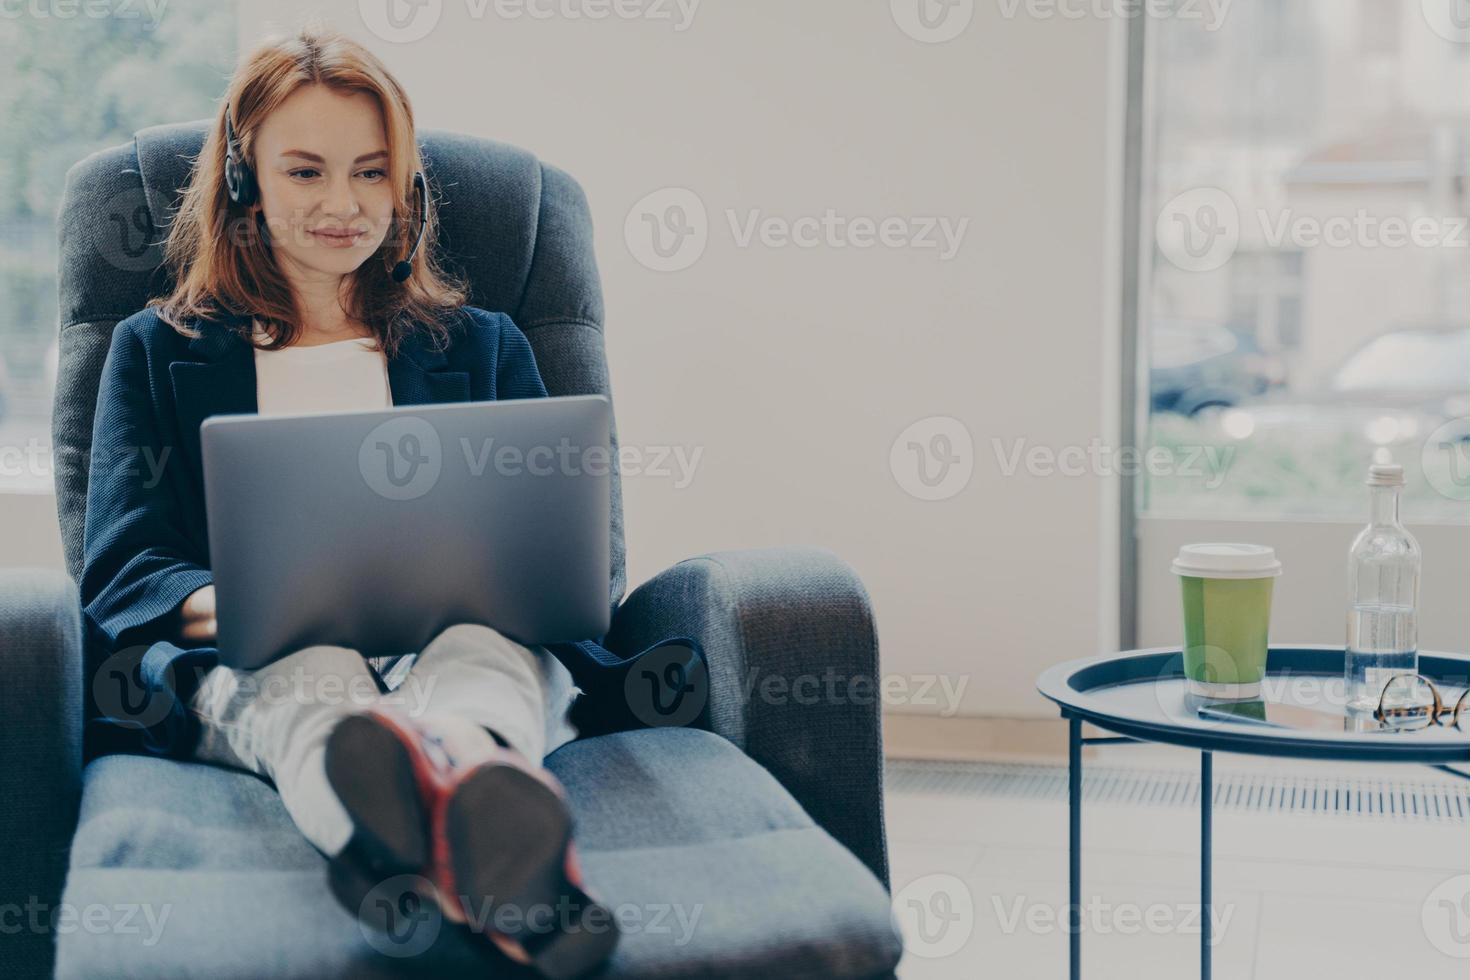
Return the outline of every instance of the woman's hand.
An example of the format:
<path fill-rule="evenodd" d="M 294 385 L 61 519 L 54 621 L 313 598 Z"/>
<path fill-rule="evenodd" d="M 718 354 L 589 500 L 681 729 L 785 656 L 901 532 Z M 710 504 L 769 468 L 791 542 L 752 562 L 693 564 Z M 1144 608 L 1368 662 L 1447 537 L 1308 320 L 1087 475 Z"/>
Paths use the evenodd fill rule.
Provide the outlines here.
<path fill-rule="evenodd" d="M 182 603 L 179 609 L 180 621 L 179 638 L 186 643 L 197 643 L 216 641 L 215 587 L 211 584 L 203 587 L 190 594 Z"/>

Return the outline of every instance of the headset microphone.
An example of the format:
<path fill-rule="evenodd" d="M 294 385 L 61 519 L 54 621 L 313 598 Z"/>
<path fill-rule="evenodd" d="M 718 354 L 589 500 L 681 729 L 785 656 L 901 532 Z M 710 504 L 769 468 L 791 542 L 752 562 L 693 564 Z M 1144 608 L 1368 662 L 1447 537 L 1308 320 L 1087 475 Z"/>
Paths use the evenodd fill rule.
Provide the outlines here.
<path fill-rule="evenodd" d="M 394 281 L 400 284 L 408 279 L 412 271 L 412 263 L 423 240 L 427 223 L 427 195 L 425 179 L 422 170 L 414 173 L 413 181 L 418 196 L 419 210 L 419 230 L 414 244 L 407 257 L 395 265 L 391 274 Z"/>

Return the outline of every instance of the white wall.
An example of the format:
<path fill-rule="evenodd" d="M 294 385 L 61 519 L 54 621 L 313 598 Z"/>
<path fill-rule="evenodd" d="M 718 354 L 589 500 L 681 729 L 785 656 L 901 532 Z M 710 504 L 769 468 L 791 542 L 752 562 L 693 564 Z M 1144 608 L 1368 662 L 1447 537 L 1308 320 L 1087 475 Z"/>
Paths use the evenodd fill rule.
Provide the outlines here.
<path fill-rule="evenodd" d="M 8 491 L 0 494 L 0 566 L 36 566 L 64 570 L 65 566 L 55 496 L 51 493 Z"/>
<path fill-rule="evenodd" d="M 979 0 L 968 28 L 947 44 L 923 44 L 900 31 L 885 0 L 704 0 L 687 31 L 654 20 L 506 19 L 465 0 L 443 0 L 439 24 L 421 41 L 391 44 L 365 30 L 356 0 L 312 6 L 381 55 L 411 93 L 421 126 L 491 136 L 526 147 L 578 177 L 591 199 L 606 298 L 609 355 L 623 443 L 704 447 L 696 478 L 686 490 L 647 477 L 625 481 L 630 581 L 634 585 L 681 558 L 711 550 L 787 544 L 826 545 L 855 566 L 875 602 L 887 673 L 969 675 L 963 713 L 1056 716 L 1032 685 L 1045 665 L 1116 644 L 1116 505 L 1112 486 L 1098 477 L 1002 475 L 991 439 L 1055 448 L 1116 440 L 1116 260 L 1121 21 L 1004 18 L 1008 4 Z M 726 208 L 792 218 L 809 215 L 970 219 L 961 249 L 948 263 L 929 250 L 737 247 L 725 219 Z M 974 478 L 950 500 L 922 502 L 902 490 L 889 467 L 890 444 L 910 423 L 936 414 L 960 418 L 974 437 Z M 624 217 L 645 194 L 671 185 L 696 191 L 710 214 L 708 250 L 686 271 L 657 273 L 639 264 L 624 241 Z M 242 45 L 271 25 L 295 26 L 308 11 L 293 2 L 242 3 Z M 942 705 L 905 704 L 898 711 L 937 711 Z"/>

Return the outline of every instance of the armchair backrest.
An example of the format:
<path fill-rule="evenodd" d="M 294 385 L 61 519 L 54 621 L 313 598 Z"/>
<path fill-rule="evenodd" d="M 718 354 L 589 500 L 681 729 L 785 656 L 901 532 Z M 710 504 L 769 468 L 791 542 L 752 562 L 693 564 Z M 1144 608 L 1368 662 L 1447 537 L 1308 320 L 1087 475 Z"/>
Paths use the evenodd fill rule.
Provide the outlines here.
<path fill-rule="evenodd" d="M 529 339 L 549 394 L 610 394 L 603 330 L 603 306 L 587 201 L 577 181 L 528 152 L 502 143 L 447 132 L 427 131 L 419 134 L 429 185 L 438 203 L 438 255 L 446 267 L 467 279 L 472 306 L 508 313 Z M 57 502 L 67 568 L 74 580 L 80 577 L 93 423 L 100 376 L 114 327 L 170 286 L 167 270 L 162 267 L 162 245 L 209 125 L 207 120 L 141 129 L 132 142 L 96 152 L 70 168 L 59 213 L 59 358 L 52 427 Z M 615 469 L 612 480 L 611 605 L 615 610 L 626 588 L 620 482 Z"/>

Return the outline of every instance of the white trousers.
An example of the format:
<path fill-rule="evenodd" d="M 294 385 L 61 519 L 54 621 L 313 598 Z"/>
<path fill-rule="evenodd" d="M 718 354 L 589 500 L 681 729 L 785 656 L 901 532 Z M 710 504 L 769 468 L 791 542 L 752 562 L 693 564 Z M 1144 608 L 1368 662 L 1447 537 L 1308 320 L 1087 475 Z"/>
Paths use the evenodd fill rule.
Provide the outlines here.
<path fill-rule="evenodd" d="M 331 730 L 342 717 L 379 704 L 393 705 L 412 717 L 454 715 L 490 729 L 535 764 L 579 734 L 566 715 L 579 692 L 565 666 L 543 646 L 526 647 L 481 624 L 462 623 L 445 628 L 419 654 L 404 680 L 389 692 L 382 693 L 365 659 L 354 650 L 329 644 L 304 648 L 251 672 L 218 665 L 205 674 L 188 707 L 200 722 L 200 736 L 193 755 L 196 760 L 248 770 L 273 781 L 290 816 L 308 841 L 329 857 L 340 851 L 352 836 L 352 822 L 329 785 L 324 766 L 325 745 Z"/>

